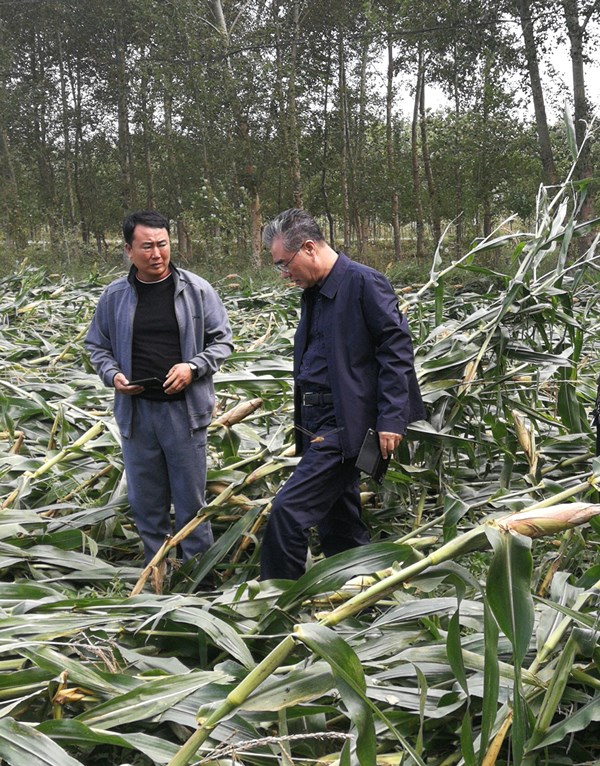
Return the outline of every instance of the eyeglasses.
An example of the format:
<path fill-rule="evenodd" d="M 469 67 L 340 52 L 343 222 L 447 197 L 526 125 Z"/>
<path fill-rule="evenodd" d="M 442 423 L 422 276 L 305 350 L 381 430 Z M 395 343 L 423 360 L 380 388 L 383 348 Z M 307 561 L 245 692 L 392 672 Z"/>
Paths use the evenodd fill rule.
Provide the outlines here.
<path fill-rule="evenodd" d="M 306 243 L 307 242 L 303 242 L 299 249 L 295 252 L 293 256 L 286 262 L 279 261 L 279 262 L 273 264 L 275 269 L 281 273 L 289 273 L 289 266 L 297 255 L 303 248 Z"/>

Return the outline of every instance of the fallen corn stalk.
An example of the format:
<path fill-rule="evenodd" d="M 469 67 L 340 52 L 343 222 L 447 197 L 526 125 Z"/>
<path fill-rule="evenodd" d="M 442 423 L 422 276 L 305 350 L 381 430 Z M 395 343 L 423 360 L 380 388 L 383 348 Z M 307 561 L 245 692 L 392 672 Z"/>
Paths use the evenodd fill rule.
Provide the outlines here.
<path fill-rule="evenodd" d="M 428 568 L 456 558 L 462 554 L 489 547 L 487 531 L 490 527 L 499 529 L 506 534 L 515 534 L 530 528 L 532 508 L 503 518 L 499 521 L 489 521 L 448 542 L 426 557 L 392 573 L 363 592 L 358 594 L 323 617 L 318 624 L 330 627 L 368 607 L 375 605 L 379 600 L 391 594 L 403 583 L 420 574 Z M 170 761 L 168 766 L 186 766 L 220 721 L 241 706 L 250 695 L 285 662 L 296 646 L 297 638 L 294 632 L 287 636 L 232 690 L 228 693 L 224 701 L 209 715 Z M 586 522 L 600 513 L 600 505 L 580 503 L 545 507 L 541 516 L 536 515 L 536 536 L 561 531 Z M 566 508 L 572 508 L 572 514 L 566 513 Z"/>

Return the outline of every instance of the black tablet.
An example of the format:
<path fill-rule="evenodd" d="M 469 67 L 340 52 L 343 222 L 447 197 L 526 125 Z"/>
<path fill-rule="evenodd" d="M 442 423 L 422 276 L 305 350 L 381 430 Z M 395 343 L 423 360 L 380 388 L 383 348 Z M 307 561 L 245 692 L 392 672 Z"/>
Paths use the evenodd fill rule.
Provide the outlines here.
<path fill-rule="evenodd" d="M 129 381 L 129 386 L 142 386 L 148 388 L 154 388 L 163 386 L 163 381 L 156 377 L 149 377 L 146 378 Z"/>

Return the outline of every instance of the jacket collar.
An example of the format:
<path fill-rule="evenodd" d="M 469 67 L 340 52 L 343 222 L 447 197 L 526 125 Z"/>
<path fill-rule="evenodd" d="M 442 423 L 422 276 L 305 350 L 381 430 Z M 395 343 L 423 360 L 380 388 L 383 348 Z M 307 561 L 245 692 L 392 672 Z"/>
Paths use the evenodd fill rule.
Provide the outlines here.
<path fill-rule="evenodd" d="M 175 287 L 177 289 L 181 281 L 181 272 L 171 261 L 170 265 L 171 273 L 173 276 Z M 138 271 L 136 267 L 132 264 L 129 270 L 127 277 L 128 282 L 133 286 L 135 285 L 135 276 Z"/>
<path fill-rule="evenodd" d="M 351 261 L 343 252 L 339 252 L 338 257 L 322 285 L 320 290 L 320 294 L 330 299 L 334 298 L 341 283 L 351 262 Z"/>

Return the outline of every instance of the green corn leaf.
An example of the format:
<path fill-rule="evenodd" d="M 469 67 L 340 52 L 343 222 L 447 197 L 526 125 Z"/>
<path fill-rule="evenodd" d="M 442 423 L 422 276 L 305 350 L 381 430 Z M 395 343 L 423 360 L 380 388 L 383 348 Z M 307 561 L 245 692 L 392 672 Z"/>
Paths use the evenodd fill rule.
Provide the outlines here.
<path fill-rule="evenodd" d="M 466 704 L 460 731 L 461 749 L 466 766 L 475 766 L 475 757 L 473 745 L 471 705 L 469 687 L 463 659 L 461 638 L 460 606 L 464 588 L 462 581 L 459 581 L 460 586 L 457 590 L 458 602 L 456 610 L 450 619 L 447 636 L 447 643 L 448 659 L 453 672 L 466 697 Z"/>
<path fill-rule="evenodd" d="M 461 723 L 460 734 L 461 749 L 465 765 L 468 766 L 475 766 L 476 760 L 473 739 L 473 729 L 472 714 L 468 706 L 466 710 Z"/>
<path fill-rule="evenodd" d="M 298 580 L 285 589 L 278 601 L 277 606 L 283 609 L 288 609 L 295 604 L 315 595 L 337 589 L 351 578 L 363 574 L 370 574 L 390 567 L 397 563 L 410 561 L 415 555 L 414 550 L 411 546 L 385 542 L 381 542 L 355 548 L 335 555 L 321 561 L 311 568 Z"/>
<path fill-rule="evenodd" d="M 351 719 L 357 730 L 356 751 L 358 762 L 361 766 L 372 766 L 376 760 L 376 746 L 375 731 L 371 709 L 365 698 L 366 685 L 363 668 L 352 648 L 331 629 L 313 624 L 303 624 L 296 627 L 296 635 L 314 652 L 323 658 L 330 664 L 337 687 Z"/>
<path fill-rule="evenodd" d="M 529 749 L 533 749 L 544 737 L 556 712 L 571 673 L 576 650 L 576 641 L 572 633 L 559 656 L 558 662 L 550 680 L 535 722 L 528 745 Z"/>
<path fill-rule="evenodd" d="M 414 440 L 419 440 L 438 445 L 442 444 L 450 446 L 463 447 L 471 442 L 471 439 L 456 434 L 438 430 L 428 422 L 423 420 L 414 422 L 408 426 L 407 433 L 410 438 Z"/>
<path fill-rule="evenodd" d="M 512 744 L 515 764 L 521 763 L 527 736 L 527 723 L 524 694 L 521 685 L 521 667 L 531 640 L 534 621 L 534 610 L 530 587 L 533 563 L 531 552 L 531 539 L 515 533 L 505 532 L 490 527 L 485 531 L 495 551 L 489 570 L 486 589 L 487 600 L 501 629 L 510 640 L 513 650 L 515 673 L 515 680 L 513 694 L 514 716 L 512 730 Z"/>
<path fill-rule="evenodd" d="M 590 724 L 600 723 L 600 694 L 597 693 L 591 701 L 566 717 L 554 726 L 550 727 L 545 737 L 535 745 L 534 750 L 550 746 L 565 739 L 567 737 L 582 732 L 589 731 Z"/>
<path fill-rule="evenodd" d="M 232 625 L 205 610 L 192 607 L 184 608 L 165 609 L 148 620 L 153 623 L 159 618 L 168 614 L 170 619 L 180 624 L 193 626 L 197 631 L 205 633 L 215 645 L 226 651 L 234 658 L 242 663 L 245 667 L 250 668 L 255 664 L 251 654 L 240 635 Z"/>
<path fill-rule="evenodd" d="M 11 718 L 2 718 L 0 722 L 0 758 L 10 766 L 84 766 L 81 762 L 73 758 L 64 750 L 46 735 L 40 733 L 33 727 L 16 721 Z"/>
<path fill-rule="evenodd" d="M 426 710 L 428 698 L 428 684 L 426 675 L 416 663 L 413 667 L 417 677 L 419 696 L 419 729 L 415 745 L 415 749 L 421 757 L 423 755 L 424 735 L 426 715 Z"/>
<path fill-rule="evenodd" d="M 463 660 L 460 630 L 460 617 L 458 608 L 450 619 L 447 636 L 447 643 L 448 661 L 457 681 L 467 696 L 467 701 L 469 694 L 469 688 Z"/>
<path fill-rule="evenodd" d="M 121 694 L 138 687 L 139 681 L 126 674 L 112 673 L 100 671 L 91 666 L 72 657 L 67 656 L 48 646 L 42 646 L 33 648 L 25 647 L 19 652 L 33 664 L 38 666 L 42 670 L 52 673 L 57 677 L 62 671 L 67 671 L 71 682 L 106 697 Z"/>
<path fill-rule="evenodd" d="M 530 591 L 533 562 L 531 551 L 531 539 L 522 535 L 509 532 L 505 532 L 490 527 L 485 530 L 494 550 L 494 556 L 491 562 L 487 579 L 486 593 L 489 604 L 500 627 L 512 644 L 515 657 L 515 665 L 521 666 L 531 641 L 534 621 L 533 599 Z"/>
<path fill-rule="evenodd" d="M 443 525 L 444 533 L 444 542 L 446 542 L 455 536 L 458 523 L 469 510 L 470 506 L 460 498 L 448 493 L 444 499 L 444 521 Z"/>
<path fill-rule="evenodd" d="M 598 616 L 594 613 L 588 614 L 578 611 L 559 603 L 546 599 L 545 599 L 536 596 L 535 601 L 544 604 L 571 619 L 583 628 L 593 629 L 597 629 L 598 621 Z"/>
<path fill-rule="evenodd" d="M 150 719 L 167 710 L 178 702 L 205 685 L 216 682 L 224 683 L 231 678 L 223 672 L 195 671 L 183 677 L 175 678 L 171 676 L 150 681 L 142 684 L 132 691 L 114 697 L 109 701 L 79 715 L 76 719 L 89 726 L 100 729 L 109 729 L 129 723 Z"/>
<path fill-rule="evenodd" d="M 254 521 L 262 509 L 257 506 L 245 512 L 244 516 L 229 527 L 225 532 L 203 555 L 201 559 L 199 567 L 190 588 L 197 588 L 203 579 L 212 572 L 216 565 L 222 561 L 234 545 L 239 542 L 241 536 L 250 529 Z"/>
<path fill-rule="evenodd" d="M 560 387 L 558 393 L 557 405 L 559 414 L 564 425 L 570 432 L 579 433 L 587 429 L 587 423 L 582 411 L 582 407 L 577 397 L 575 386 L 577 381 L 566 381 Z"/>
<path fill-rule="evenodd" d="M 498 707 L 498 696 L 500 684 L 500 668 L 498 660 L 498 626 L 486 599 L 484 605 L 484 689 L 482 705 L 482 717 L 479 754 L 480 752 L 480 761 L 487 750 L 496 718 Z"/>
<path fill-rule="evenodd" d="M 69 746 L 76 746 L 82 748 L 89 748 L 94 745 L 110 745 L 116 748 L 123 748 L 141 752 L 157 764 L 167 763 L 176 753 L 177 747 L 166 739 L 152 736 L 140 731 L 136 732 L 116 733 L 93 729 L 76 720 L 63 719 L 57 720 L 44 721 L 37 727 L 37 731 L 49 737 L 54 741 Z"/>
<path fill-rule="evenodd" d="M 317 662 L 311 666 L 298 671 L 294 671 L 281 677 L 274 676 L 262 684 L 257 692 L 249 696 L 247 700 L 241 705 L 242 710 L 276 711 L 315 700 L 329 692 L 334 685 L 334 679 L 328 664 Z"/>

